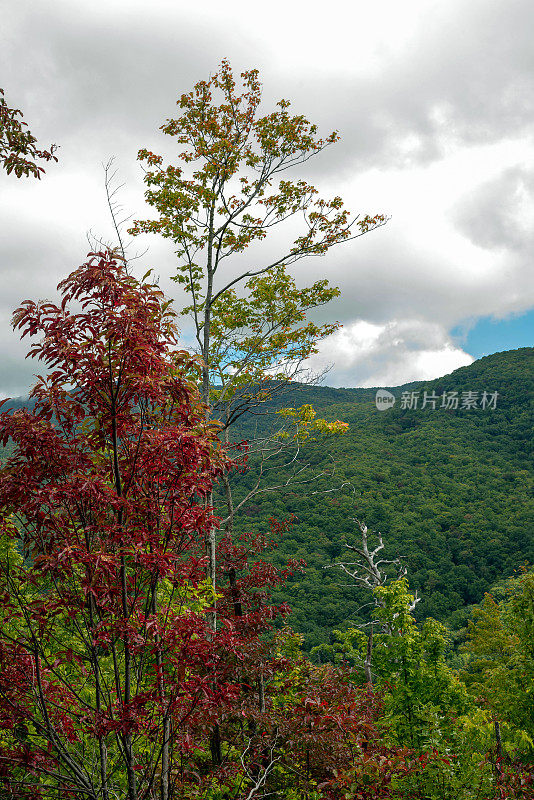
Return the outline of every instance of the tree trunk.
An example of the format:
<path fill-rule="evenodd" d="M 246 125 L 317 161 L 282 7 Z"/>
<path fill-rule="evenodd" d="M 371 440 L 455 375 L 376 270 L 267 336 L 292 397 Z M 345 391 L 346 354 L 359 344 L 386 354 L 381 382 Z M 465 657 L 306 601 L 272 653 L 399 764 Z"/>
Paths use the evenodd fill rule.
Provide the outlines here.
<path fill-rule="evenodd" d="M 370 632 L 368 636 L 367 643 L 367 648 L 366 657 L 364 663 L 364 671 L 366 680 L 369 685 L 372 686 L 372 673 L 371 669 L 372 661 L 373 637 L 373 625 L 371 625 Z"/>

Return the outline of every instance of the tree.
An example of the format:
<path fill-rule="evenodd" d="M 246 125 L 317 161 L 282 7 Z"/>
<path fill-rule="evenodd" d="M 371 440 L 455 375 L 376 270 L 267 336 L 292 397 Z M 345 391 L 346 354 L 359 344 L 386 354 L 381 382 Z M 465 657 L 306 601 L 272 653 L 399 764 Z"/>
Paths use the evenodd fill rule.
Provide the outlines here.
<path fill-rule="evenodd" d="M 52 371 L 32 389 L 33 409 L 13 409 L 1 415 L 2 443 L 11 438 L 14 450 L 0 472 L 0 789 L 5 797 L 26 800 L 65 797 L 141 800 L 229 797 L 250 800 L 272 785 L 289 797 L 319 797 L 318 784 L 324 783 L 324 797 L 340 800 L 348 784 L 363 774 L 365 786 L 355 797 L 386 797 L 392 777 L 411 771 L 404 755 L 382 745 L 375 725 L 375 699 L 329 668 L 318 670 L 294 650 L 292 633 L 273 629 L 273 621 L 288 609 L 271 607 L 267 592 L 299 565 L 291 564 L 281 571 L 256 557 L 268 544 L 254 533 L 235 541 L 225 534 L 219 542 L 218 569 L 227 578 L 220 593 L 220 627 L 215 632 L 208 623 L 208 612 L 214 601 L 212 587 L 204 578 L 204 535 L 214 521 L 211 508 L 202 502 L 217 475 L 230 465 L 187 373 L 196 367 L 187 354 L 173 348 L 177 337 L 172 318 L 157 288 L 130 277 L 117 253 L 97 253 L 59 285 L 61 304 L 25 302 L 14 314 L 15 328 L 40 339 L 29 351 Z M 272 522 L 277 536 L 285 526 Z M 350 759 L 349 776 L 341 770 Z"/>
<path fill-rule="evenodd" d="M 372 604 L 377 609 L 383 608 L 384 604 L 383 595 L 376 590 L 386 586 L 387 581 L 399 581 L 407 575 L 407 569 L 402 558 L 386 559 L 380 555 L 385 546 L 380 531 L 376 536 L 377 542 L 375 546 L 370 549 L 369 542 L 368 529 L 365 523 L 353 518 L 361 533 L 361 541 L 356 544 L 344 543 L 346 548 L 355 555 L 356 561 L 339 561 L 326 567 L 338 569 L 350 577 L 356 586 L 362 586 L 374 593 Z M 369 684 L 373 684 L 373 635 L 375 626 L 382 628 L 386 634 L 391 634 L 391 628 L 386 621 L 377 619 L 373 616 L 369 623 L 365 623 L 361 627 L 371 627 L 367 636 L 367 643 L 365 657 L 361 663 L 363 668 L 366 680 Z M 417 591 L 409 608 L 409 612 L 413 611 L 420 599 Z"/>
<path fill-rule="evenodd" d="M 268 788 L 284 797 L 315 800 L 341 800 L 348 797 L 358 800 L 376 800 L 393 797 L 391 786 L 393 782 L 402 785 L 411 774 L 420 772 L 425 765 L 425 758 L 418 760 L 409 749 L 388 746 L 377 724 L 381 710 L 381 697 L 368 687 L 356 687 L 350 680 L 346 669 L 335 668 L 330 665 L 317 667 L 302 657 L 293 657 L 289 665 L 276 678 L 277 695 L 274 699 L 273 717 L 284 745 Z M 295 646 L 294 635 L 285 637 L 283 651 Z"/>
<path fill-rule="evenodd" d="M 472 617 L 468 622 L 465 650 L 469 656 L 463 676 L 472 692 L 490 712 L 494 723 L 497 757 L 502 759 L 506 756 L 505 749 L 522 754 L 531 762 L 534 757 L 534 572 L 525 570 L 522 575 L 504 582 L 504 596 L 498 600 L 491 594 L 486 594 L 482 603 L 472 611 Z"/>
<path fill-rule="evenodd" d="M 494 798 L 491 788 L 491 771 L 484 762 L 486 752 L 480 741 L 480 726 L 475 707 L 463 683 L 448 665 L 446 659 L 449 635 L 445 627 L 435 620 L 428 619 L 418 626 L 411 613 L 415 598 L 409 593 L 406 577 L 375 587 L 373 591 L 378 601 L 374 611 L 380 631 L 374 635 L 372 667 L 375 687 L 382 697 L 382 707 L 378 723 L 386 744 L 392 747 L 407 747 L 418 758 L 422 757 L 419 770 L 403 777 L 401 784 L 395 784 L 396 791 L 392 797 L 422 797 L 443 800 L 454 800 L 476 796 Z M 335 647 L 347 664 L 357 668 L 354 679 L 359 680 L 358 672 L 369 648 L 368 639 L 360 628 L 351 627 L 344 631 L 335 631 L 338 642 Z"/>
<path fill-rule="evenodd" d="M 204 536 L 215 523 L 211 509 L 204 501 L 215 478 L 230 465 L 191 378 L 196 366 L 185 352 L 177 350 L 172 315 L 156 287 L 131 278 L 117 253 L 97 253 L 59 285 L 61 304 L 25 302 L 14 314 L 14 325 L 25 335 L 40 337 L 29 352 L 52 370 L 47 378 L 40 378 L 32 392 L 33 410 L 14 408 L 0 416 L 3 444 L 11 439 L 13 451 L 0 472 L 0 788 L 8 798 L 86 797 L 92 800 L 125 797 L 130 800 L 217 796 L 220 789 L 241 800 L 250 800 L 262 790 L 283 754 L 291 774 L 294 717 L 276 718 L 277 689 L 291 670 L 291 659 L 280 651 L 272 623 L 289 609 L 271 607 L 268 594 L 297 564 L 278 570 L 256 557 L 268 546 L 264 536 L 248 535 L 235 542 L 226 534 L 218 544 L 220 630 L 209 627 L 209 611 L 214 602 L 212 587 L 205 580 Z M 322 704 L 321 737 L 340 739 Z M 280 534 L 285 526 L 273 523 L 274 533 Z"/>
<path fill-rule="evenodd" d="M 98 253 L 61 283 L 62 304 L 25 302 L 14 315 L 14 325 L 25 335 L 42 337 L 29 352 L 52 370 L 47 378 L 40 378 L 33 390 L 34 410 L 21 409 L 1 414 L 2 442 L 12 439 L 14 451 L 0 472 L 1 554 L 0 778 L 9 796 L 28 798 L 67 796 L 102 798 L 170 798 L 178 761 L 192 746 L 192 733 L 236 695 L 235 670 L 236 649 L 246 650 L 245 636 L 224 630 L 216 635 L 206 625 L 206 612 L 214 597 L 203 578 L 203 538 L 213 522 L 211 509 L 202 502 L 218 473 L 228 467 L 212 425 L 208 424 L 195 387 L 184 375 L 191 362 L 186 353 L 173 349 L 176 333 L 157 287 L 137 283 L 114 254 Z"/>
<path fill-rule="evenodd" d="M 333 298 L 339 292 L 322 279 L 306 289 L 298 289 L 286 269 L 303 258 L 325 255 L 332 247 L 362 235 L 386 222 L 384 214 L 351 219 L 340 197 L 324 200 L 313 186 L 302 179 L 286 179 L 286 170 L 298 168 L 339 139 L 337 131 L 324 138 L 317 137 L 317 128 L 301 115 L 290 115 L 288 100 L 280 100 L 275 111 L 259 117 L 261 90 L 257 69 L 242 73 L 243 93 L 239 95 L 230 65 L 225 59 L 217 73 L 177 100 L 182 113 L 160 128 L 175 139 L 179 149 L 178 158 L 186 166 L 163 165 L 163 158 L 144 148 L 138 158 L 147 164 L 145 197 L 158 213 L 158 219 L 136 221 L 130 232 L 135 235 L 144 232 L 159 234 L 175 243 L 178 262 L 176 279 L 191 298 L 183 313 L 192 316 L 198 351 L 202 358 L 201 394 L 209 415 L 220 417 L 226 430 L 244 412 L 272 397 L 275 390 L 297 376 L 302 364 L 316 349 L 318 342 L 337 327 L 306 322 L 306 313 Z M 282 246 L 278 256 L 267 257 L 258 246 L 274 228 L 302 217 L 301 233 Z M 210 581 L 215 579 L 215 533 L 212 529 L 207 542 Z M 253 266 L 243 268 L 240 258 L 247 249 Z M 229 522 L 233 517 L 234 505 L 227 485 Z M 212 97 L 215 92 L 222 98 L 218 106 Z"/>
<path fill-rule="evenodd" d="M 36 139 L 27 127 L 26 123 L 21 121 L 23 116 L 22 112 L 18 109 L 13 109 L 8 106 L 4 98 L 4 90 L 0 88 L 0 158 L 3 167 L 9 175 L 13 170 L 18 178 L 31 175 L 39 180 L 45 169 L 36 163 L 37 158 L 47 161 L 53 160 L 57 162 L 57 158 L 54 153 L 58 146 L 52 144 L 49 150 L 39 150 L 36 146 Z"/>

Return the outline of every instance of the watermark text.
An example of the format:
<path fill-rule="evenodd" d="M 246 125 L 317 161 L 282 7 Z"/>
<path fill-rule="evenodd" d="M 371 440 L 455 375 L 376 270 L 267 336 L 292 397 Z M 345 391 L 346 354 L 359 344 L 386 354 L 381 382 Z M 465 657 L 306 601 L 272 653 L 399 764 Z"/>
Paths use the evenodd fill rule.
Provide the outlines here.
<path fill-rule="evenodd" d="M 440 394 L 426 391 L 405 391 L 400 394 L 400 409 L 405 410 L 429 409 L 434 410 L 463 410 L 467 411 L 480 410 L 496 410 L 499 395 L 497 391 L 492 392 L 467 390 L 468 391 L 444 391 Z M 375 402 L 377 409 L 383 411 L 393 407 L 397 399 L 394 394 L 384 389 L 380 389 L 376 391 Z"/>

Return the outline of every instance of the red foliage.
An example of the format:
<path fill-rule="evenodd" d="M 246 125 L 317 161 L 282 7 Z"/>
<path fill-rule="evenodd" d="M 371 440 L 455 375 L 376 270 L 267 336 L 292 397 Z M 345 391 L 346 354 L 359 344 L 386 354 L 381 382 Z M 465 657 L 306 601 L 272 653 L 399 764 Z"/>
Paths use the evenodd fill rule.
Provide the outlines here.
<path fill-rule="evenodd" d="M 57 162 L 57 157 L 53 154 L 57 149 L 57 145 L 51 145 L 50 150 L 39 150 L 36 146 L 36 139 L 27 128 L 27 124 L 21 121 L 23 116 L 21 110 L 9 108 L 4 98 L 4 90 L 0 88 L 0 161 L 7 174 L 14 172 L 19 179 L 22 175 L 27 176 L 31 175 L 39 180 L 45 169 L 37 165 L 34 160 L 39 159 L 47 161 L 53 160 Z"/>
<path fill-rule="evenodd" d="M 14 448 L 0 475 L 0 794 L 30 800 L 47 797 L 144 800 L 199 796 L 216 782 L 236 798 L 251 798 L 266 787 L 279 791 L 320 785 L 324 797 L 384 798 L 392 775 L 415 768 L 411 754 L 384 749 L 375 725 L 380 699 L 350 684 L 340 672 L 314 667 L 299 655 L 294 639 L 272 625 L 289 609 L 270 605 L 269 592 L 302 565 L 296 560 L 280 571 L 258 556 L 270 545 L 263 536 L 221 537 L 218 547 L 218 630 L 212 630 L 206 619 L 213 597 L 205 579 L 205 539 L 216 520 L 206 501 L 216 477 L 231 464 L 219 445 L 216 425 L 208 423 L 195 386 L 195 362 L 178 349 L 172 319 L 156 286 L 136 282 L 113 253 L 97 253 L 59 285 L 62 304 L 25 302 L 13 317 L 16 329 L 41 339 L 29 351 L 51 370 L 32 390 L 33 408 L 0 414 L 1 440 Z M 273 536 L 281 535 L 288 524 L 272 521 Z"/>
<path fill-rule="evenodd" d="M 495 794 L 495 800 L 530 800 L 534 795 L 534 766 L 520 763 L 510 764 L 506 764 L 501 761 L 498 766 L 498 779 Z"/>
<path fill-rule="evenodd" d="M 47 795 L 36 777 L 53 774 L 60 788 L 104 797 L 118 789 L 133 799 L 155 786 L 165 738 L 171 735 L 174 752 L 191 746 L 191 729 L 202 719 L 202 727 L 237 695 L 234 660 L 245 644 L 229 623 L 215 634 L 206 625 L 204 609 L 212 601 L 204 586 L 204 537 L 215 519 L 203 500 L 216 476 L 229 465 L 219 447 L 215 427 L 207 423 L 194 383 L 185 377 L 195 366 L 185 353 L 174 350 L 175 332 L 158 288 L 129 278 L 121 261 L 110 253 L 98 253 L 61 283 L 62 304 L 25 302 L 13 317 L 23 336 L 41 336 L 30 352 L 52 370 L 33 388 L 34 409 L 6 412 L 0 416 L 2 443 L 12 442 L 15 450 L 0 473 L 1 535 L 22 549 L 25 563 L 18 566 L 4 556 L 0 581 L 3 605 L 0 641 L 0 729 L 7 733 L 0 748 L 0 775 L 24 797 Z M 109 773 L 118 769 L 126 776 L 126 785 Z M 17 742 L 19 724 L 25 725 L 24 744 Z"/>

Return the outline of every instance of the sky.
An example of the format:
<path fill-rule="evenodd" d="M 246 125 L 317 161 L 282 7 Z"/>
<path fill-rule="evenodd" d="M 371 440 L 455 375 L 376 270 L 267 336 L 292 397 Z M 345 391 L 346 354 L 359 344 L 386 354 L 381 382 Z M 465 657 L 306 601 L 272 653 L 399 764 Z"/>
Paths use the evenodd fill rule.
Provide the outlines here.
<path fill-rule="evenodd" d="M 25 299 L 54 298 L 57 283 L 86 259 L 89 231 L 105 239 L 113 238 L 101 166 L 114 156 L 124 214 L 143 219 L 152 215 L 143 198 L 143 173 L 136 159 L 140 147 L 173 156 L 158 126 L 177 114 L 176 98 L 216 71 L 222 59 L 228 57 L 235 73 L 258 67 L 263 85 L 264 114 L 283 96 L 325 134 L 338 129 L 342 140 L 307 163 L 305 177 L 325 195 L 340 195 L 353 213 L 389 215 L 388 225 L 334 249 L 324 258 L 298 262 L 293 269 L 298 286 L 326 276 L 342 295 L 321 311 L 321 321 L 339 320 L 344 326 L 322 345 L 311 366 L 318 370 L 329 368 L 326 383 L 333 386 L 389 386 L 440 376 L 493 352 L 534 344 L 534 51 L 530 38 L 534 25 L 534 5 L 528 0 L 384 0 L 380 3 L 334 0 L 327 3 L 271 0 L 267 6 L 242 0 L 187 2 L 180 0 L 22 0 L 3 2 L 0 38 L 0 74 L 8 105 L 20 108 L 40 145 L 59 144 L 58 164 L 48 164 L 42 181 L 0 175 L 0 396 L 26 395 L 38 366 L 24 358 L 28 346 L 10 328 L 11 313 Z M 180 304 L 172 277 L 176 262 L 171 245 L 148 236 L 136 240 L 134 249 L 147 252 L 134 263 L 140 275 L 153 266 L 164 290 Z M 184 321 L 181 332 L 186 343 L 191 332 Z"/>

